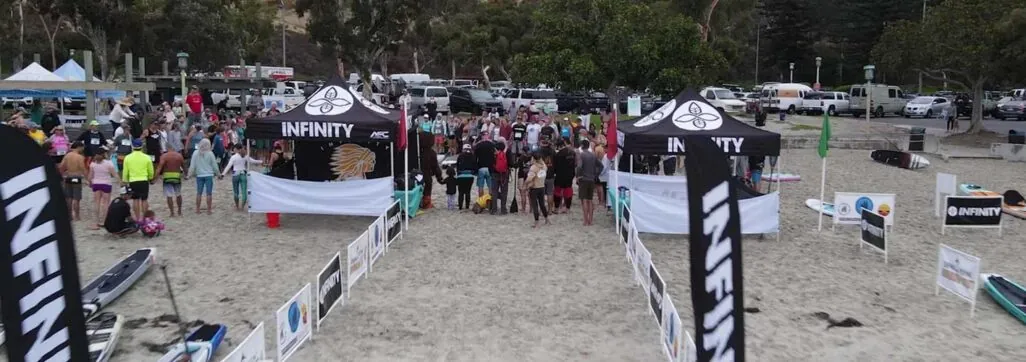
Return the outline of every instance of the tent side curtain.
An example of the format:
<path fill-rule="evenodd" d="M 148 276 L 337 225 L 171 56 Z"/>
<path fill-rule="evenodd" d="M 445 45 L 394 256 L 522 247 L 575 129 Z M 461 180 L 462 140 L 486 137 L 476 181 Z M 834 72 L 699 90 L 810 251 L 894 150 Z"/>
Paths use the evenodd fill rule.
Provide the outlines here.
<path fill-rule="evenodd" d="M 717 109 L 691 89 L 682 92 L 675 98 L 656 110 L 642 117 L 618 124 L 619 139 L 618 146 L 624 153 L 639 155 L 686 155 L 684 143 L 685 137 L 709 137 L 729 155 L 779 156 L 781 142 L 779 134 L 751 126 Z"/>

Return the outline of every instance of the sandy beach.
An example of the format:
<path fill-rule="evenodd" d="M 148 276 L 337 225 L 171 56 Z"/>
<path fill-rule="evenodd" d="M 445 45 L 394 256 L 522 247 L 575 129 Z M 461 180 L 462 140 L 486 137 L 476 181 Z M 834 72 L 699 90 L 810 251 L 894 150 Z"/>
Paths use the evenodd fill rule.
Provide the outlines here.
<path fill-rule="evenodd" d="M 343 306 L 334 310 L 316 336 L 293 356 L 293 361 L 665 361 L 658 331 L 641 288 L 635 284 L 607 212 L 599 210 L 594 227 L 582 227 L 577 200 L 572 214 L 552 217 L 553 225 L 531 230 L 528 215 L 489 216 L 434 209 L 409 222 L 412 229 L 375 264 L 373 273 L 356 284 Z M 781 209 L 782 236 L 748 237 L 744 242 L 745 304 L 760 311 L 746 314 L 747 356 L 754 361 L 926 361 L 931 360 L 1026 361 L 1022 345 L 1026 329 L 984 293 L 979 294 L 975 319 L 969 317 L 969 304 L 946 292 L 934 297 L 934 276 L 939 242 L 983 258 L 982 272 L 997 272 L 1019 281 L 1026 281 L 1025 221 L 1004 216 L 1004 237 L 991 230 L 955 230 L 942 237 L 932 208 L 935 172 L 947 172 L 995 191 L 1026 190 L 1022 165 L 1004 161 L 931 159 L 931 168 L 911 172 L 872 162 L 867 151 L 831 150 L 826 198 L 836 191 L 897 193 L 896 218 L 888 266 L 880 254 L 859 251 L 855 226 L 816 232 L 816 213 L 803 205 L 806 198 L 818 198 L 820 162 L 814 150 L 784 150 L 784 171 L 803 175 L 803 182 L 784 184 Z M 169 228 L 161 237 L 115 239 L 90 229 L 92 210 L 74 227 L 83 283 L 138 247 L 157 247 L 159 262 L 167 264 L 183 320 L 227 323 L 228 339 L 215 358 L 224 358 L 259 322 L 266 322 L 268 356 L 274 356 L 274 311 L 315 276 L 332 255 L 365 230 L 372 218 L 283 215 L 281 229 L 266 229 L 261 216 L 232 211 L 230 181 L 216 181 L 214 215 L 196 215 L 191 211 L 195 188 L 191 179 L 184 188 L 186 203 L 184 218 L 169 218 L 163 197 L 150 199 Z M 173 312 L 160 271 L 155 269 L 105 310 L 121 313 L 130 322 L 111 361 L 154 361 L 177 336 L 175 324 L 160 321 Z M 687 330 L 693 330 L 686 237 L 642 234 Z M 864 327 L 827 329 L 827 322 L 812 314 L 825 311 L 834 319 L 856 318 Z M 444 202 L 443 188 L 435 188 L 436 205 Z"/>

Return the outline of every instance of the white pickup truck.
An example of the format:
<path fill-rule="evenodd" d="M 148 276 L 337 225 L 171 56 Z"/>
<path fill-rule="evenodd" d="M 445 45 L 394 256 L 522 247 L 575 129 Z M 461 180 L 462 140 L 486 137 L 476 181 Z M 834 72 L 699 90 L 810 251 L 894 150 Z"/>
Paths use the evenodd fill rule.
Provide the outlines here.
<path fill-rule="evenodd" d="M 277 104 L 277 108 L 283 112 L 290 110 L 298 106 L 304 102 L 305 98 L 302 94 L 293 88 L 276 88 L 272 89 L 264 89 L 262 97 L 264 102 L 264 109 L 270 109 L 272 104 Z"/>

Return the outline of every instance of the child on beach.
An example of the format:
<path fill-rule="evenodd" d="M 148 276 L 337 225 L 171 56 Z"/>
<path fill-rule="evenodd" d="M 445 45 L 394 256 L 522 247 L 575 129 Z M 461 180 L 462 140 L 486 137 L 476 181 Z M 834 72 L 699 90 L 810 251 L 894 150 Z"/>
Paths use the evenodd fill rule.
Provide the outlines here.
<path fill-rule="evenodd" d="M 158 220 L 155 215 L 154 211 L 148 210 L 144 213 L 144 217 L 140 224 L 141 229 L 143 235 L 149 237 L 154 237 L 159 236 L 160 233 L 165 227 L 164 223 Z"/>
<path fill-rule="evenodd" d="M 446 190 L 447 210 L 455 210 L 457 201 L 456 197 L 457 191 L 457 187 L 455 167 L 450 167 L 446 169 L 446 178 L 440 182 L 446 186 Z"/>

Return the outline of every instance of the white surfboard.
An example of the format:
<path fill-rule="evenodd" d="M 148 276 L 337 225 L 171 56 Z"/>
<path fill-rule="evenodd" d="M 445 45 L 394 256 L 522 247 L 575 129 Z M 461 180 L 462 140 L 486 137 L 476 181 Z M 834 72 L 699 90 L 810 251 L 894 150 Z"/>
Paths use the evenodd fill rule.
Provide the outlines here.
<path fill-rule="evenodd" d="M 822 210 L 822 213 L 827 216 L 834 217 L 834 203 L 825 203 L 820 200 L 816 199 L 807 199 L 805 202 L 806 206 L 814 210 L 818 213 Z"/>

